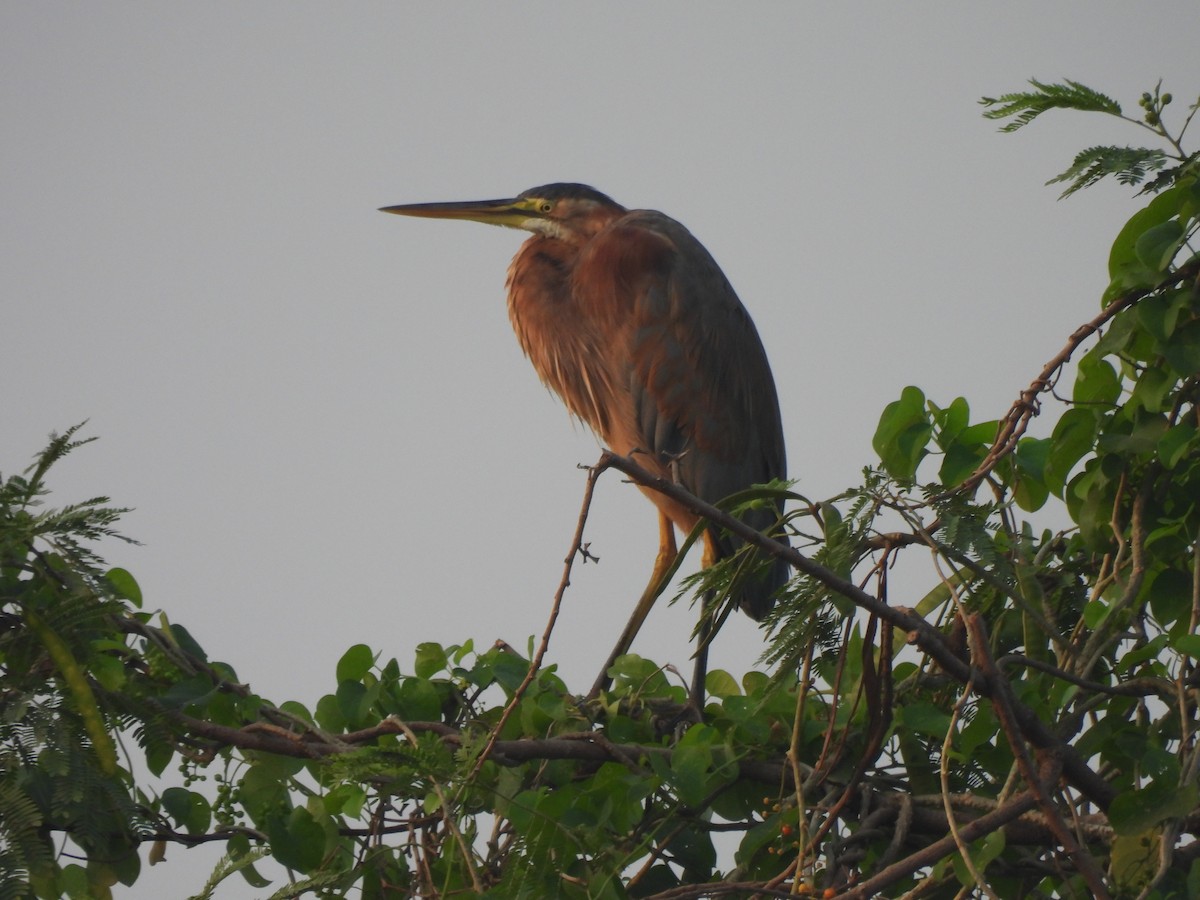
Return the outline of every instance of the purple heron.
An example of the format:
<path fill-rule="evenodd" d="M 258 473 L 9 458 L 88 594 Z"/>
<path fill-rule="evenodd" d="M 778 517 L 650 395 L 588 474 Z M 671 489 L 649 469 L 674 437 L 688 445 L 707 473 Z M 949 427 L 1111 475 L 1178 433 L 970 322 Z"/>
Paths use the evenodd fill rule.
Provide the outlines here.
<path fill-rule="evenodd" d="M 785 475 L 785 449 L 775 385 L 762 343 L 744 306 L 712 256 L 685 227 L 658 211 L 626 209 L 595 189 L 581 184 L 557 183 L 530 189 L 511 199 L 388 206 L 381 211 L 408 216 L 469 220 L 532 232 L 510 264 L 507 281 L 509 317 L 520 343 L 541 379 L 615 453 L 629 456 L 654 473 L 673 479 L 709 503 Z M 659 549 L 650 582 L 591 693 L 594 697 L 608 682 L 608 668 L 629 646 L 660 592 L 677 555 L 675 527 L 687 533 L 697 524 L 698 516 L 669 499 L 644 489 L 659 511 Z M 788 577 L 787 564 L 776 559 L 735 584 L 733 600 L 756 621 L 771 610 L 775 593 Z M 704 565 L 735 553 L 740 541 L 711 528 L 704 533 Z M 692 696 L 701 704 L 711 617 L 702 621 Z M 775 528 L 783 511 L 777 506 L 749 510 L 743 520 L 760 531 Z"/>

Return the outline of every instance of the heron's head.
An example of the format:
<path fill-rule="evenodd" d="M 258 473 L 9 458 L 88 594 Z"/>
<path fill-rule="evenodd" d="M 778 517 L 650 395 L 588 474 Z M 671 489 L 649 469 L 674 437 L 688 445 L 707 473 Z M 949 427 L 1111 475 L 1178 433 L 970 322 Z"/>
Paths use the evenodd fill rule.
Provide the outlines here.
<path fill-rule="evenodd" d="M 510 199 L 478 201 L 461 201 L 409 204 L 385 207 L 381 211 L 402 215 L 432 218 L 462 219 L 515 228 L 574 243 L 585 239 L 627 210 L 606 195 L 586 185 L 573 183 L 554 183 L 529 189 Z"/>

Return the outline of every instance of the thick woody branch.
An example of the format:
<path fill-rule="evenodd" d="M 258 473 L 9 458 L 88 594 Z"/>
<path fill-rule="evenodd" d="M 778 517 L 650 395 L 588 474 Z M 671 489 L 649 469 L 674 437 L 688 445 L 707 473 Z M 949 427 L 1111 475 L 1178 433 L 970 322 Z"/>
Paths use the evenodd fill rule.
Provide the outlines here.
<path fill-rule="evenodd" d="M 970 683 L 980 696 L 991 698 L 1000 688 L 1003 675 L 982 676 L 954 652 L 940 631 L 907 607 L 893 607 L 795 549 L 764 535 L 718 507 L 704 501 L 679 486 L 644 469 L 626 457 L 604 451 L 596 469 L 614 468 L 629 476 L 634 482 L 669 497 L 700 516 L 769 554 L 787 561 L 796 569 L 889 624 L 908 633 L 910 641 L 937 663 L 946 674 L 962 683 Z M 1026 739 L 1039 750 L 1050 751 L 1062 758 L 1064 775 L 1075 787 L 1102 810 L 1106 810 L 1117 792 L 1111 785 L 1090 768 L 1076 750 L 1050 730 L 1028 706 L 1014 700 L 1012 704 L 1013 715 Z"/>

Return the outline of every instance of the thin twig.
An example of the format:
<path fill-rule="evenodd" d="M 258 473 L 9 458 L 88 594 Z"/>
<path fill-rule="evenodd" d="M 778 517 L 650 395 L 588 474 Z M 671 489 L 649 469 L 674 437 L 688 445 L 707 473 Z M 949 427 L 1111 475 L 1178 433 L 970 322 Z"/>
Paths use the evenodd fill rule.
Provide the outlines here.
<path fill-rule="evenodd" d="M 988 640 L 982 619 L 976 612 L 967 616 L 965 620 L 970 638 L 970 645 L 973 659 L 985 677 L 996 678 L 997 689 L 991 698 L 998 720 L 1026 782 L 1037 798 L 1039 807 L 1045 816 L 1047 825 L 1073 862 L 1097 900 L 1108 900 L 1111 896 L 1105 883 L 1103 872 L 1093 857 L 1078 843 L 1046 789 L 1028 754 L 1028 750 L 1016 724 L 1010 704 L 1010 688 L 997 669 L 988 647 Z"/>
<path fill-rule="evenodd" d="M 875 875 L 852 888 L 838 895 L 839 900 L 866 900 L 882 894 L 889 886 L 955 852 L 958 842 L 953 836 L 947 835 L 883 869 Z M 995 810 L 965 824 L 959 830 L 959 840 L 968 843 L 993 832 L 1037 806 L 1032 792 L 1023 792 Z"/>
<path fill-rule="evenodd" d="M 589 468 L 584 495 L 571 546 L 564 560 L 563 573 L 553 599 L 552 607 L 547 624 L 526 675 L 501 714 L 476 762 L 470 775 L 463 784 L 471 782 L 489 756 L 505 725 L 540 668 L 561 608 L 562 601 L 569 584 L 575 559 L 585 550 L 582 542 L 596 483 L 605 468 L 597 466 Z"/>
<path fill-rule="evenodd" d="M 441 807 L 441 812 L 443 821 L 459 847 L 465 865 L 469 873 L 474 890 L 481 895 L 485 889 L 478 875 L 474 861 L 474 855 L 457 825 L 452 814 L 452 809 L 439 782 L 431 776 L 427 775 L 430 784 L 437 796 Z M 400 723 L 400 727 L 410 742 L 414 747 L 418 742 L 415 734 L 405 723 Z"/>
<path fill-rule="evenodd" d="M 1098 315 L 1072 333 L 1067 343 L 1043 368 L 1031 383 L 1020 395 L 1001 421 L 996 439 L 989 453 L 972 474 L 950 493 L 970 493 L 980 484 L 1002 459 L 1012 452 L 1028 426 L 1029 421 L 1040 412 L 1039 396 L 1053 384 L 1058 372 L 1069 360 L 1082 343 L 1122 311 L 1132 306 L 1142 298 L 1193 276 L 1200 270 L 1199 262 L 1179 268 L 1169 274 L 1152 287 L 1131 291 L 1117 298 Z"/>
<path fill-rule="evenodd" d="M 939 763 L 939 778 L 942 792 L 943 806 L 951 836 L 955 841 L 958 855 L 977 887 L 993 900 L 1000 900 L 987 883 L 971 856 L 969 847 L 962 837 L 951 801 L 951 795 L 949 783 L 949 763 L 951 747 L 958 720 L 972 695 L 969 686 L 964 687 L 958 700 L 954 705 L 942 745 Z"/>
<path fill-rule="evenodd" d="M 1114 696 L 1132 696 L 1137 697 L 1156 695 L 1166 700 L 1173 699 L 1175 685 L 1167 679 L 1149 676 L 1130 679 L 1114 685 L 1108 685 L 1082 678 L 1052 664 L 1020 654 L 1008 654 L 996 660 L 996 665 L 1002 669 L 1010 664 L 1022 666 L 1040 671 L 1083 688 L 1088 691 Z"/>

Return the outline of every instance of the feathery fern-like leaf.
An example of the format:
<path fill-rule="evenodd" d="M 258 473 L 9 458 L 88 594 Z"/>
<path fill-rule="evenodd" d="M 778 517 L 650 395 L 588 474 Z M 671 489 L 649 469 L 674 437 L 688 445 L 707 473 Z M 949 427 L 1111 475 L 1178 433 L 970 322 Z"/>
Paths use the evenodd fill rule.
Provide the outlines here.
<path fill-rule="evenodd" d="M 1121 106 L 1117 101 L 1078 82 L 1067 80 L 1062 84 L 1047 84 L 1031 78 L 1030 83 L 1037 91 L 1009 93 L 996 98 L 984 97 L 978 102 L 989 108 L 984 114 L 985 118 L 996 119 L 1014 119 L 1000 128 L 1001 132 L 1013 132 L 1028 124 L 1043 113 L 1056 108 L 1103 112 L 1118 116 L 1122 114 Z"/>
<path fill-rule="evenodd" d="M 1122 184 L 1137 185 L 1145 179 L 1148 173 L 1163 169 L 1171 160 L 1163 151 L 1141 147 L 1096 146 L 1084 150 L 1077 154 L 1069 168 L 1045 183 L 1050 184 L 1072 182 L 1060 196 L 1060 200 L 1099 181 L 1106 176 L 1113 176 Z"/>
<path fill-rule="evenodd" d="M 211 900 L 217 887 L 228 877 L 250 866 L 255 862 L 269 855 L 270 851 L 268 847 L 255 847 L 238 856 L 227 854 L 221 857 L 207 881 L 199 893 L 193 895 L 187 900 Z"/>

